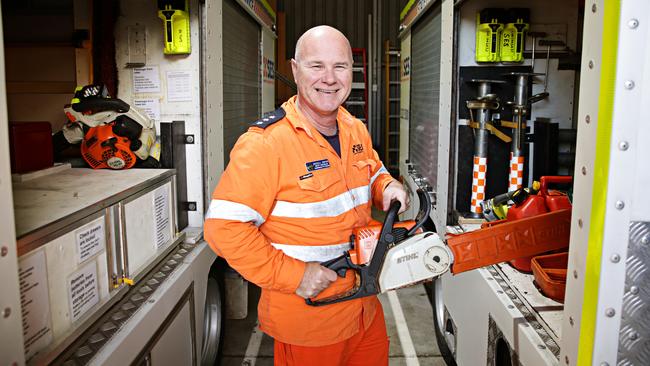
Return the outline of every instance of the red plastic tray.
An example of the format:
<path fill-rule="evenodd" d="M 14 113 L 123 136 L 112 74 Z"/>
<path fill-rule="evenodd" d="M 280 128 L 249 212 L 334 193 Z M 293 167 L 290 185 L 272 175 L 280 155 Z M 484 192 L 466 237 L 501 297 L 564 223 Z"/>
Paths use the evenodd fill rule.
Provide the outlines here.
<path fill-rule="evenodd" d="M 563 303 L 565 295 L 567 270 L 568 264 L 568 252 L 558 253 L 534 257 L 531 261 L 531 268 L 537 285 L 544 295 L 556 301 Z"/>

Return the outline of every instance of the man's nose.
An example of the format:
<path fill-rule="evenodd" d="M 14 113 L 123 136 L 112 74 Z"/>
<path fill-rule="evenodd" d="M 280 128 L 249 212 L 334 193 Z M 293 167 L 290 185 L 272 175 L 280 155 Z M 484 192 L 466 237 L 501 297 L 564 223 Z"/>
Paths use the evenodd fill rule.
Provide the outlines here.
<path fill-rule="evenodd" d="M 336 83 L 336 80 L 335 73 L 333 68 L 325 68 L 325 70 L 321 78 L 322 82 L 328 84 L 332 84 Z"/>

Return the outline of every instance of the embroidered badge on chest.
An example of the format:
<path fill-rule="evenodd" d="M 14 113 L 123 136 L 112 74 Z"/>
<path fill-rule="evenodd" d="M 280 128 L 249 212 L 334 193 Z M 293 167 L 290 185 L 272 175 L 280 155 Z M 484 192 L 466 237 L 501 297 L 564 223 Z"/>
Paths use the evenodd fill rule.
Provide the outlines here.
<path fill-rule="evenodd" d="M 363 145 L 361 144 L 355 144 L 352 146 L 352 150 L 353 154 L 358 154 L 363 152 L 364 150 Z"/>
<path fill-rule="evenodd" d="M 322 159 L 324 160 L 319 160 L 306 163 L 306 167 L 308 172 L 329 168 L 330 164 L 328 159 Z"/>

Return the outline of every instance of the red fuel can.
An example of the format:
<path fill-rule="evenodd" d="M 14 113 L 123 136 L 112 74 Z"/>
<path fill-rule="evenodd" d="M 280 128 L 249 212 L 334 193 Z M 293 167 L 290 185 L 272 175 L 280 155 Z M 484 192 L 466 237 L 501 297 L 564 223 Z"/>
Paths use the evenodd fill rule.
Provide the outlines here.
<path fill-rule="evenodd" d="M 541 214 L 552 211 L 571 208 L 571 204 L 567 195 L 561 192 L 547 189 L 550 184 L 568 184 L 572 182 L 572 176 L 545 176 L 540 178 L 540 191 L 536 194 L 531 194 L 524 199 L 520 198 L 515 200 L 513 196 L 514 205 L 508 209 L 507 216 L 507 220 L 516 220 Z M 531 262 L 532 256 L 514 259 L 509 262 L 513 267 L 523 272 L 532 273 Z"/>

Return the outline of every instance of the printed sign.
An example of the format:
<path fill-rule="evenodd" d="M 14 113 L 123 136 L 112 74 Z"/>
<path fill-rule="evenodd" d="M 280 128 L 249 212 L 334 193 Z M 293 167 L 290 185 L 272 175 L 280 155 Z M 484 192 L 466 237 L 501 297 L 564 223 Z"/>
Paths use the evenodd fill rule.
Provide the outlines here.
<path fill-rule="evenodd" d="M 49 296 L 47 277 L 45 252 L 41 250 L 19 262 L 19 280 L 21 296 L 22 320 L 25 357 L 29 359 L 41 349 L 45 347 L 51 343 L 53 338 L 51 327 Z"/>
<path fill-rule="evenodd" d="M 159 70 L 158 66 L 146 66 L 148 67 L 136 68 L 133 69 L 133 93 L 160 93 L 160 81 Z"/>
<path fill-rule="evenodd" d="M 133 99 L 134 105 L 136 107 L 146 115 L 150 118 L 155 121 L 160 121 L 160 100 L 151 98 L 153 99 Z"/>
<path fill-rule="evenodd" d="M 191 75 L 189 71 L 169 71 L 166 73 L 167 77 L 167 102 L 175 102 L 190 101 L 192 100 L 191 79 Z"/>
<path fill-rule="evenodd" d="M 166 186 L 162 186 L 155 190 L 153 195 L 154 217 L 154 242 L 157 250 L 159 249 L 171 240 L 171 228 L 169 202 L 169 194 Z"/>
<path fill-rule="evenodd" d="M 262 65 L 263 67 L 262 74 L 264 82 L 270 83 L 274 83 L 275 77 L 275 68 L 274 61 L 264 56 L 263 59 Z"/>
<path fill-rule="evenodd" d="M 69 278 L 68 295 L 70 306 L 70 315 L 72 322 L 76 321 L 95 305 L 99 302 L 99 298 L 96 263 L 93 260 L 80 270 L 72 274 Z"/>
<path fill-rule="evenodd" d="M 105 235 L 103 217 L 100 217 L 88 225 L 85 226 L 75 232 L 75 236 L 77 247 L 78 258 L 77 259 L 77 263 L 81 263 L 92 257 L 103 250 L 105 246 Z"/>

